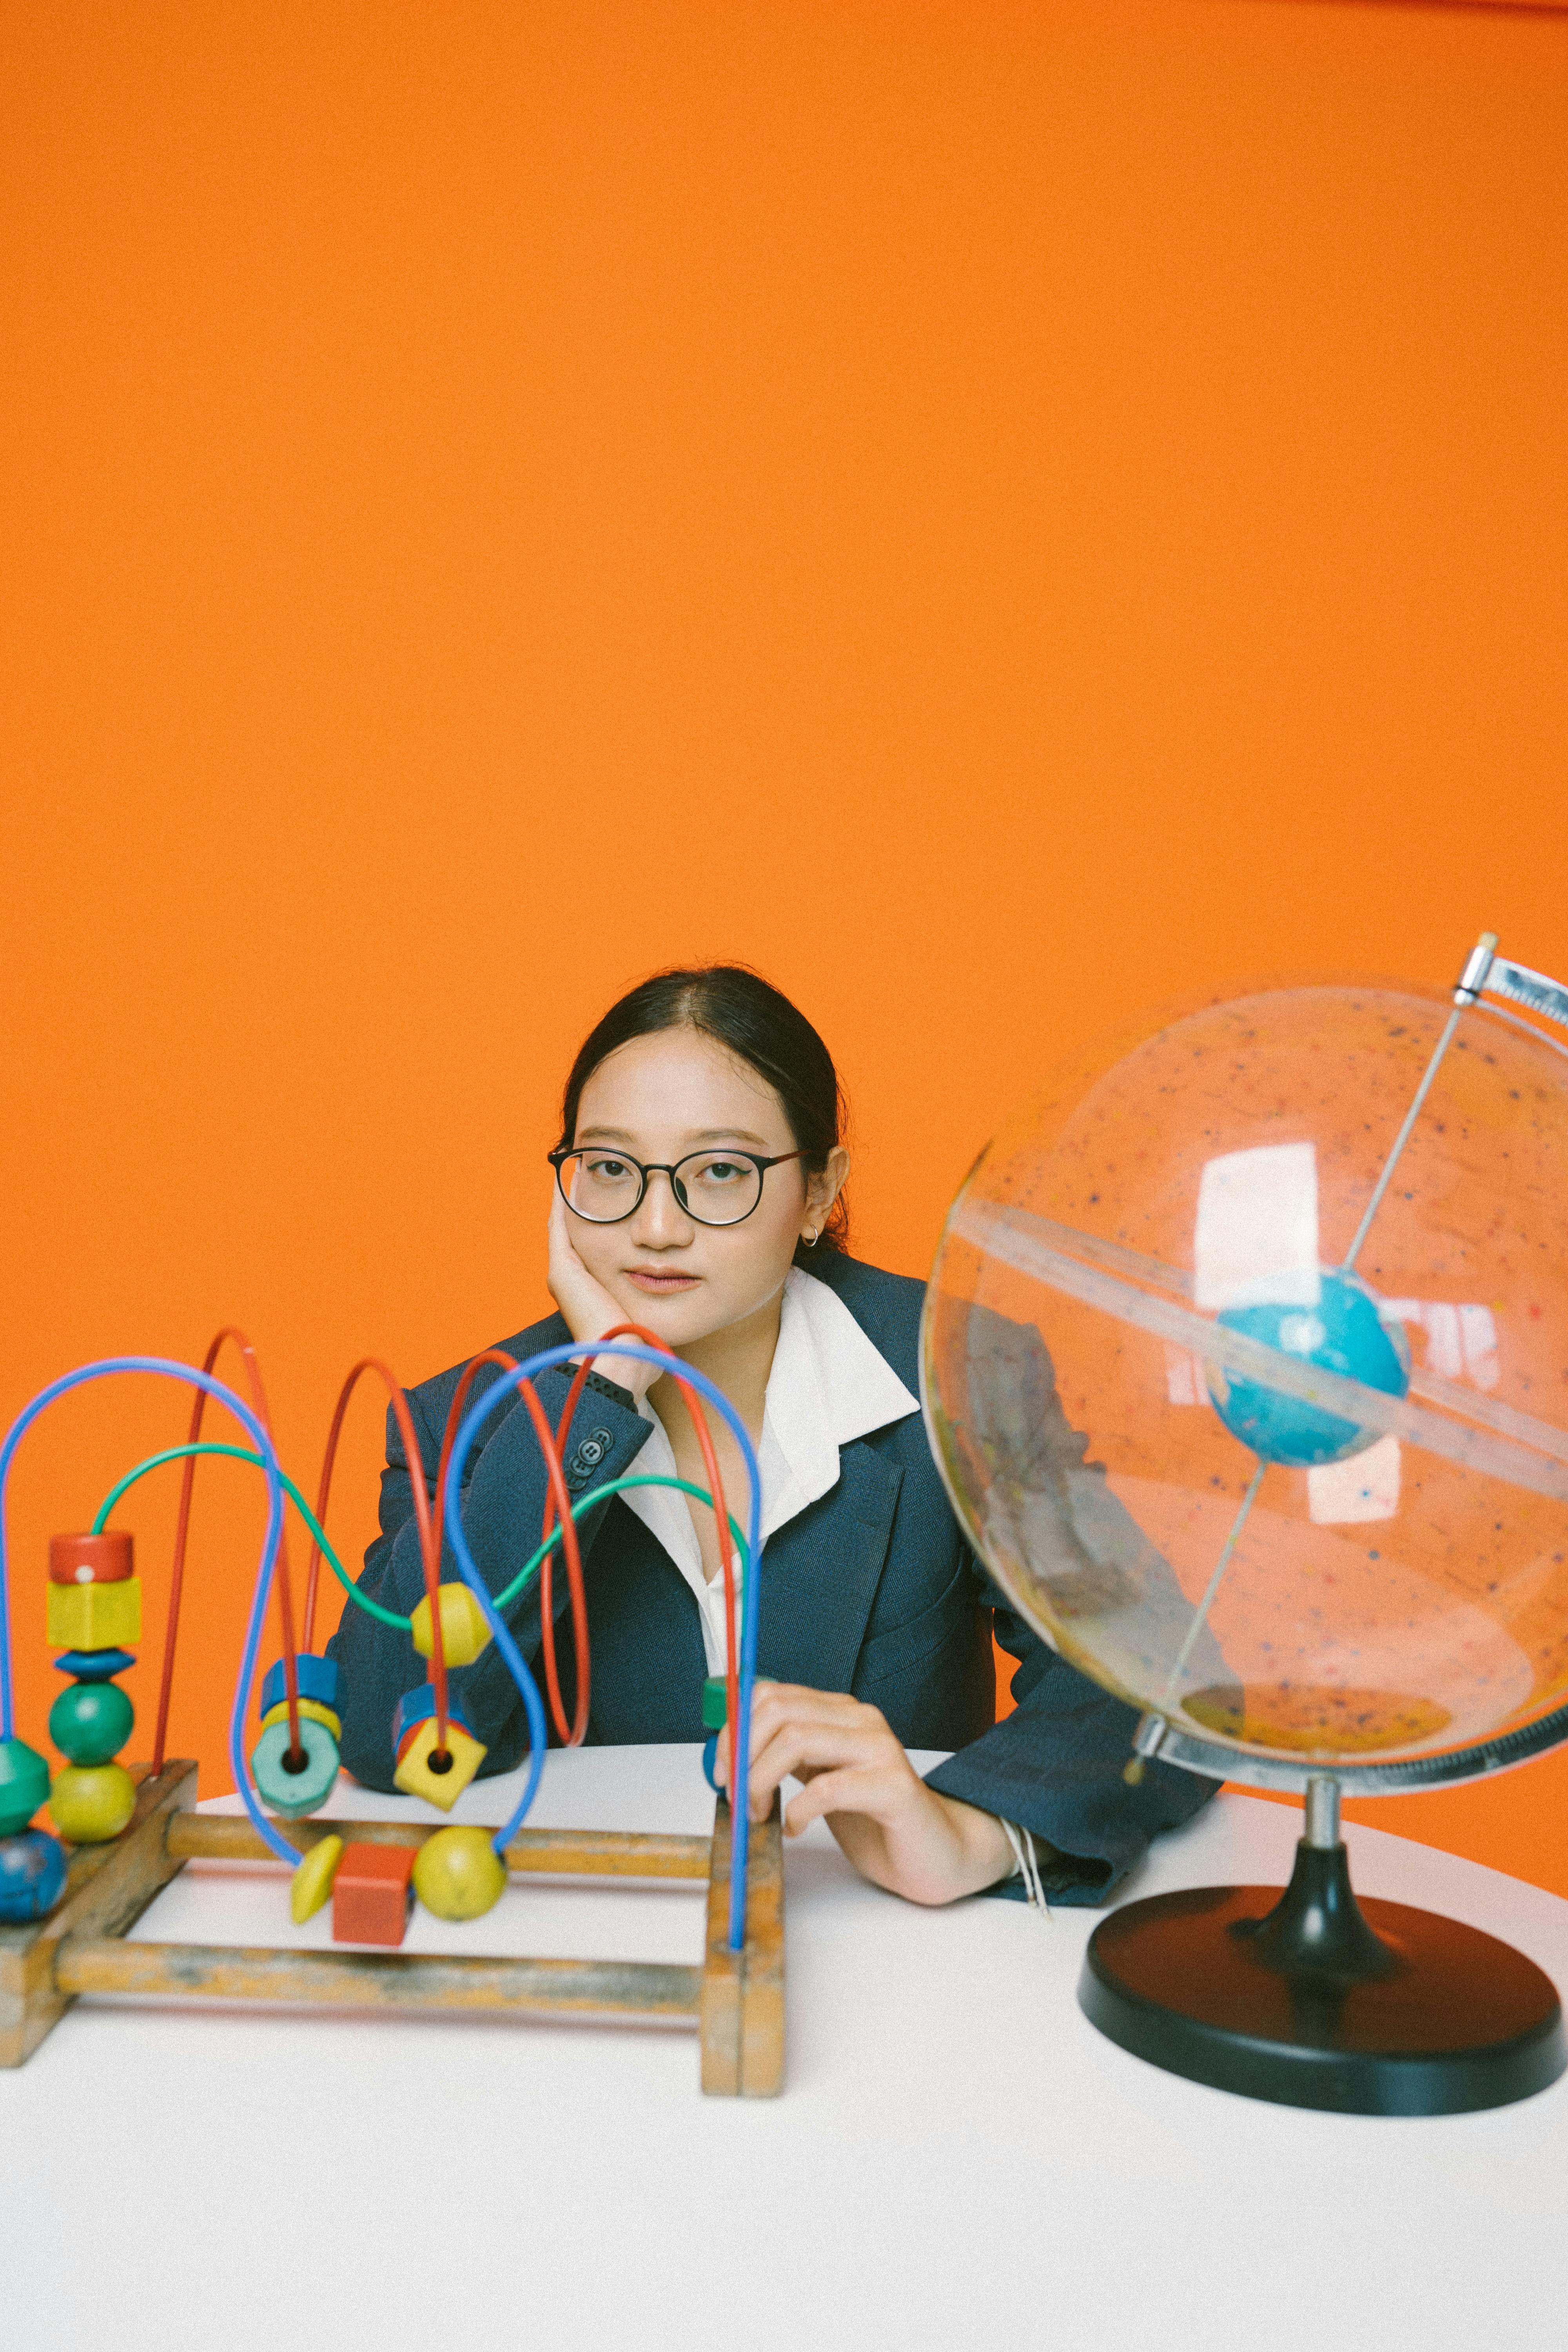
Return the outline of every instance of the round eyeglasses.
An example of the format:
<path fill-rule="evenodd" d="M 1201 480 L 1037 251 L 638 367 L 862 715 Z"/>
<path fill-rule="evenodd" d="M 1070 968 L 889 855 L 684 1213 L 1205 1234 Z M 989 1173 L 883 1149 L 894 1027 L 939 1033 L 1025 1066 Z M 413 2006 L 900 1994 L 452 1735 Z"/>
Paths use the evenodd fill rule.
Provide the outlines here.
<path fill-rule="evenodd" d="M 587 1222 L 606 1225 L 629 1218 L 640 1205 L 653 1173 L 666 1173 L 678 1205 L 697 1223 L 711 1226 L 734 1225 L 752 1214 L 761 1199 L 763 1178 L 770 1168 L 802 1158 L 802 1150 L 769 1157 L 728 1149 L 701 1150 L 686 1155 L 679 1163 L 641 1163 L 623 1152 L 602 1147 L 574 1150 L 558 1149 L 548 1155 L 567 1208 Z"/>

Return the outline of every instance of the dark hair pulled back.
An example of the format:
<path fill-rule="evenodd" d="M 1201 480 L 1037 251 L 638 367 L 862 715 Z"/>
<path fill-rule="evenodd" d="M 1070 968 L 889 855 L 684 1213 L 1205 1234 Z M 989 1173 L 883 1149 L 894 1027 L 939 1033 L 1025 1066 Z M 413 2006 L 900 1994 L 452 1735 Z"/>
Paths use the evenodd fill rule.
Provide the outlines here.
<path fill-rule="evenodd" d="M 787 998 L 752 970 L 737 964 L 661 971 L 640 982 L 609 1009 L 591 1032 L 575 1056 L 563 1093 L 561 1148 L 568 1148 L 574 1139 L 582 1092 L 588 1080 L 609 1055 L 637 1037 L 686 1025 L 710 1037 L 751 1066 L 776 1092 L 805 1171 L 819 1175 L 840 1139 L 846 1113 L 844 1096 L 831 1055 L 816 1030 Z M 797 1244 L 795 1262 L 807 1270 L 822 1252 L 847 1250 L 848 1213 L 841 1193 L 835 1202 L 814 1247 Z"/>

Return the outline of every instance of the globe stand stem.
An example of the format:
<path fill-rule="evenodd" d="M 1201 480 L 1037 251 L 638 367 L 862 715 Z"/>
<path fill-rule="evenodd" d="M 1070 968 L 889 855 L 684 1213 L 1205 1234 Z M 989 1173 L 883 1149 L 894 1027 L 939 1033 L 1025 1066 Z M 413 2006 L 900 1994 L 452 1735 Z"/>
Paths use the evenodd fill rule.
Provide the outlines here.
<path fill-rule="evenodd" d="M 1250 1938 L 1252 1955 L 1258 1964 L 1298 1982 L 1300 1992 L 1331 2000 L 1336 1990 L 1359 1982 L 1373 1982 L 1397 1972 L 1397 1955 L 1369 1927 L 1352 1889 L 1346 1849 L 1339 1837 L 1339 1784 L 1325 1775 L 1309 1780 L 1306 1832 L 1299 1844 L 1291 1881 L 1274 1907 L 1256 1923 L 1237 1922 L 1232 1932 Z"/>
<path fill-rule="evenodd" d="M 1079 2001 L 1091 2021 L 1119 2045 L 1164 2069 L 1215 2087 L 1283 2104 L 1364 2114 L 1434 2115 L 1499 2106 L 1532 2095 L 1557 2078 L 1568 2063 L 1557 1992 L 1544 1973 L 1511 1947 L 1455 1920 L 1381 1899 L 1357 1904 L 1339 1830 L 1339 1788 L 1330 1775 L 1308 1780 L 1306 1826 L 1289 1887 L 1198 1888 L 1122 1906 L 1101 1923 L 1089 1943 Z"/>

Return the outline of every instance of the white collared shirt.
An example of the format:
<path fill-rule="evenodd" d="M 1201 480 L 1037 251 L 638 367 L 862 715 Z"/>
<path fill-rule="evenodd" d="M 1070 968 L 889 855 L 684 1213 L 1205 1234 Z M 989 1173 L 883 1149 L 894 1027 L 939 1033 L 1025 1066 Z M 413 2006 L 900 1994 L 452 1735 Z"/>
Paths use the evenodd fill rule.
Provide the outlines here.
<path fill-rule="evenodd" d="M 763 1486 L 762 1536 L 764 1545 L 773 1533 L 837 1484 L 841 1446 L 920 1410 L 919 1404 L 832 1289 L 798 1268 L 790 1269 L 783 1295 L 779 1334 L 766 1390 L 763 1424 L 758 1454 Z M 637 1487 L 621 1497 L 659 1542 L 698 1600 L 709 1675 L 722 1673 L 725 1663 L 723 1580 L 707 1582 L 686 1496 L 670 1487 Z M 634 1465 L 634 1472 L 677 1475 L 670 1439 L 645 1398 L 637 1409 L 653 1428 Z M 745 1526 L 745 1496 L 730 1497 L 735 1517 Z"/>

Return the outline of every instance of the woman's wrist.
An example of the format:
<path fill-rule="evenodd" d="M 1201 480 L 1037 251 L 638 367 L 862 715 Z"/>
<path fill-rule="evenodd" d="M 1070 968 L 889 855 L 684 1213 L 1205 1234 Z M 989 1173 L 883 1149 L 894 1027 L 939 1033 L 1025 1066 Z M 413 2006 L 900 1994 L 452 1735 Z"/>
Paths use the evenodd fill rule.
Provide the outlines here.
<path fill-rule="evenodd" d="M 846 1811 L 827 1817 L 836 1840 L 861 1874 L 906 1900 L 936 1907 L 984 1891 L 1011 1875 L 1016 1859 L 998 1819 L 916 1782 L 918 1796 L 886 1818 Z"/>
<path fill-rule="evenodd" d="M 597 1382 L 618 1390 L 634 1409 L 641 1404 L 653 1382 L 659 1375 L 659 1367 L 647 1364 L 638 1359 L 616 1355 L 595 1357 L 590 1367 L 591 1374 Z"/>
<path fill-rule="evenodd" d="M 994 1816 L 967 1803 L 933 1790 L 929 1792 L 944 1810 L 955 1846 L 949 1899 L 986 1890 L 1011 1876 L 1016 1865 L 1015 1853 L 1000 1821 Z"/>

